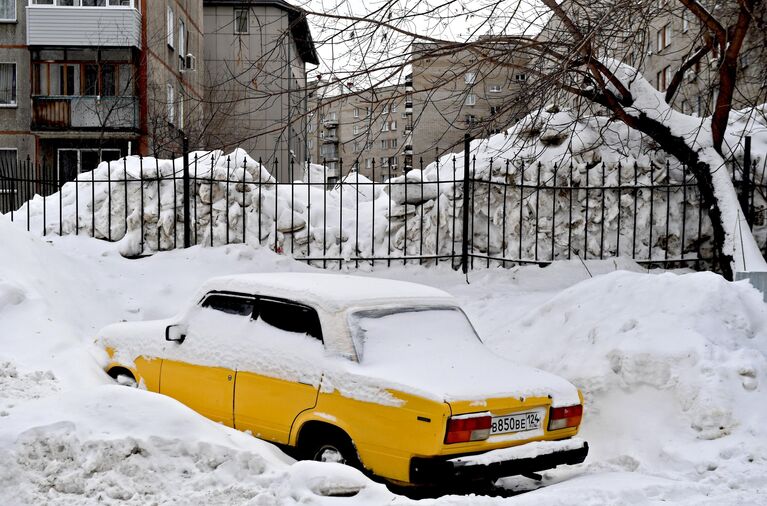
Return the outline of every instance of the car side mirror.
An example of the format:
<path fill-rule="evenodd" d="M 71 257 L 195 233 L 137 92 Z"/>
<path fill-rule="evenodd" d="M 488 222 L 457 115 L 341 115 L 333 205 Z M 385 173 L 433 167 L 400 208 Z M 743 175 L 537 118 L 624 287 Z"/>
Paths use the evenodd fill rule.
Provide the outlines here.
<path fill-rule="evenodd" d="M 186 337 L 185 330 L 182 326 L 178 324 L 166 326 L 165 335 L 166 341 L 176 342 L 180 344 L 184 341 Z"/>

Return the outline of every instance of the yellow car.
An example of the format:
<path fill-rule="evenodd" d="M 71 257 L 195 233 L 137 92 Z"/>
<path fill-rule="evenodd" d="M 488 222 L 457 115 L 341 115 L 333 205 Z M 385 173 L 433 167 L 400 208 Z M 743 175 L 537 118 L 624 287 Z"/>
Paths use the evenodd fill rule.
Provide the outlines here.
<path fill-rule="evenodd" d="M 486 349 L 455 299 L 443 291 L 413 283 L 340 275 L 272 273 L 223 277 L 208 280 L 189 308 L 170 320 L 118 323 L 101 330 L 100 341 L 111 357 L 105 371 L 112 377 L 175 398 L 210 419 L 287 448 L 302 458 L 346 463 L 398 485 L 431 485 L 458 479 L 492 479 L 517 474 L 528 475 L 563 464 L 578 464 L 586 458 L 589 445 L 577 437 L 583 409 L 581 393 L 566 380 L 538 370 L 513 364 Z"/>

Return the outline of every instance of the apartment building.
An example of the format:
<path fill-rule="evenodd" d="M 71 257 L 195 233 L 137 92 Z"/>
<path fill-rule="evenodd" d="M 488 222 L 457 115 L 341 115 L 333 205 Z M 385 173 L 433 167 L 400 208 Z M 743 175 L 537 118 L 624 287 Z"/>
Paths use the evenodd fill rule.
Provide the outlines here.
<path fill-rule="evenodd" d="M 363 175 L 377 182 L 400 175 L 413 167 L 412 104 L 409 100 L 412 81 L 409 77 L 401 84 L 356 90 L 353 83 L 314 83 L 315 90 L 310 100 L 310 127 L 309 150 L 312 162 L 326 165 L 328 182 L 333 182 L 343 177 L 351 170 L 357 170 Z"/>
<path fill-rule="evenodd" d="M 415 160 L 433 161 L 436 157 L 455 151 L 462 151 L 463 136 L 484 137 L 507 128 L 528 112 L 528 106 L 522 98 L 527 82 L 528 76 L 524 69 L 524 63 L 514 52 L 513 44 L 501 38 L 481 37 L 478 44 L 469 45 L 457 44 L 420 43 L 414 45 L 411 61 L 412 70 L 413 154 Z"/>
<path fill-rule="evenodd" d="M 43 168 L 38 175 L 57 182 L 72 180 L 80 171 L 92 169 L 99 162 L 137 153 L 162 155 L 180 151 L 180 142 L 188 117 L 184 107 L 186 97 L 201 97 L 202 88 L 195 72 L 189 72 L 190 53 L 200 47 L 201 35 L 198 22 L 201 12 L 201 0 L 29 0 L 0 0 L 0 118 L 0 159 L 8 166 L 29 159 Z"/>
<path fill-rule="evenodd" d="M 315 65 L 319 62 L 307 20 L 303 11 L 281 0 L 204 0 L 205 50 L 205 103 L 206 130 L 203 135 L 205 145 L 228 150 L 239 145 L 266 165 L 282 180 L 293 180 L 307 156 L 307 97 L 306 64 Z"/>
<path fill-rule="evenodd" d="M 677 69 L 698 47 L 701 30 L 700 22 L 677 0 L 658 0 L 657 5 L 657 14 L 650 20 L 646 37 L 646 52 L 631 59 L 643 74 L 659 91 L 666 91 Z M 712 115 L 718 93 L 717 86 L 719 62 L 713 52 L 709 53 L 685 73 L 684 82 L 672 101 L 672 105 L 683 113 L 704 116 Z M 740 58 L 733 105 L 736 109 L 764 103 L 767 86 L 765 79 L 765 50 L 758 39 L 761 34 L 757 26 L 752 26 L 749 37 L 745 41 Z M 715 2 L 702 2 L 722 19 L 728 23 L 733 17 L 726 4 L 715 8 Z"/>

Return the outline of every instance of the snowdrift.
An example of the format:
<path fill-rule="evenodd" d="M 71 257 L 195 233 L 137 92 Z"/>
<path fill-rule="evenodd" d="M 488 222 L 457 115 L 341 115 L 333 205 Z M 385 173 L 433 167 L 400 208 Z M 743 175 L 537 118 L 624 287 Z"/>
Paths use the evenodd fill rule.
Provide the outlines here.
<path fill-rule="evenodd" d="M 643 259 L 710 257 L 711 227 L 706 213 L 701 213 L 692 175 L 643 136 L 603 117 L 574 118 L 568 111 L 536 111 L 505 133 L 471 143 L 472 179 L 471 245 L 475 253 L 512 259 L 543 260 L 584 257 L 632 256 Z M 190 212 L 192 216 L 192 239 L 195 244 L 215 245 L 244 242 L 301 258 L 354 258 L 447 255 L 461 250 L 463 154 L 448 155 L 422 168 L 383 182 L 374 182 L 354 171 L 344 176 L 342 184 L 327 188 L 322 182 L 323 167 L 308 165 L 302 182 L 277 184 L 266 168 L 239 149 L 227 155 L 219 151 L 192 153 Z M 36 232 L 90 235 L 119 242 L 122 255 L 136 256 L 183 245 L 183 160 L 128 157 L 82 174 L 45 200 L 37 196 L 14 215 L 14 220 Z M 754 136 L 753 157 L 760 169 L 754 178 L 762 182 L 767 146 L 767 129 L 759 111 L 733 113 L 728 142 L 733 167 L 743 158 L 741 136 L 747 131 Z M 756 235 L 762 247 L 767 241 L 767 230 L 759 212 Z M 759 192 L 755 192 L 757 210 L 767 206 Z M 705 119 L 684 117 L 699 127 Z"/>
<path fill-rule="evenodd" d="M 170 398 L 115 386 L 100 372 L 103 357 L 92 344 L 97 328 L 110 321 L 151 319 L 176 313 L 205 278 L 228 273 L 306 270 L 311 268 L 268 251 L 243 245 L 171 251 L 140 260 L 125 260 L 110 243 L 58 236 L 49 245 L 0 218 L 0 371 L 0 502 L 8 504 L 69 504 L 170 502 L 256 504 L 324 503 L 329 492 L 361 490 L 355 497 L 331 499 L 333 503 L 361 504 L 406 503 L 353 470 L 329 464 L 293 463 L 268 444 L 203 419 Z M 582 436 L 590 442 L 591 452 L 585 465 L 545 472 L 544 488 L 507 499 L 510 504 L 639 503 L 670 501 L 681 504 L 759 504 L 767 479 L 764 388 L 767 380 L 767 309 L 759 294 L 745 282 L 729 283 L 710 273 L 648 275 L 626 262 L 619 265 L 638 272 L 620 271 L 581 281 L 587 274 L 578 261 L 548 267 L 477 271 L 469 285 L 449 268 L 391 268 L 385 275 L 429 284 L 456 294 L 489 347 L 499 355 L 564 376 L 583 390 L 587 402 Z M 539 486 L 524 478 L 503 479 L 504 486 L 528 491 Z M 619 268 L 617 262 L 588 262 L 591 273 Z M 477 502 L 477 497 L 446 497 L 436 502 L 453 504 Z"/>

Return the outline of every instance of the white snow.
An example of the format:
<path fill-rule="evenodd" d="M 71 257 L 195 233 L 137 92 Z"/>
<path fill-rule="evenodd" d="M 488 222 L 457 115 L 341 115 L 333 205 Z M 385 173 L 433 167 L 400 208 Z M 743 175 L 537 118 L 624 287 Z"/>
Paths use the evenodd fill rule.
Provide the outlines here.
<path fill-rule="evenodd" d="M 501 485 L 527 493 L 504 499 L 450 496 L 427 503 L 448 504 L 502 503 L 515 504 L 761 504 L 767 485 L 767 404 L 763 402 L 767 373 L 767 306 L 748 282 L 729 283 L 710 273 L 648 274 L 630 261 L 585 262 L 591 276 L 580 262 L 560 262 L 547 267 L 477 270 L 466 279 L 449 268 L 396 267 L 370 275 L 424 283 L 456 296 L 488 346 L 498 355 L 561 375 L 583 390 L 585 397 L 584 425 L 579 436 L 590 443 L 590 454 L 585 464 L 544 472 L 543 488 L 523 477 L 501 479 Z M 209 421 L 169 398 L 139 390 L 115 386 L 100 372 L 104 357 L 93 343 L 99 328 L 111 322 L 162 319 L 182 311 L 197 288 L 210 277 L 242 273 L 312 271 L 309 267 L 263 249 L 242 245 L 174 251 L 139 260 L 122 259 L 115 245 L 83 238 L 54 237 L 49 244 L 0 220 L 0 504 L 188 503 L 227 504 L 409 504 L 352 469 L 334 464 L 290 461 L 269 444 Z M 353 498 L 326 498 L 323 493 L 357 491 Z"/>
<path fill-rule="evenodd" d="M 694 188 L 678 189 L 680 183 L 692 181 L 691 175 L 646 137 L 605 116 L 577 118 L 569 112 L 535 111 L 506 132 L 471 143 L 473 187 L 472 194 L 471 242 L 474 252 L 498 257 L 546 260 L 585 257 L 631 256 L 645 260 L 688 259 L 711 256 L 711 226 L 706 216 L 698 223 L 699 206 Z M 205 245 L 245 242 L 301 258 L 331 258 L 341 262 L 359 258 L 454 254 L 461 242 L 464 162 L 462 153 L 448 155 L 422 168 L 383 182 L 374 182 L 353 171 L 345 176 L 343 185 L 327 188 L 321 183 L 323 167 L 311 166 L 298 184 L 276 184 L 269 173 L 240 149 L 226 156 L 219 151 L 194 153 L 191 207 L 193 243 Z M 133 256 L 171 249 L 183 243 L 182 160 L 129 157 L 82 174 L 46 200 L 38 196 L 14 214 L 15 221 L 37 233 L 85 234 L 118 241 L 121 254 Z M 762 109 L 733 112 L 725 145 L 729 165 L 713 151 L 707 119 L 682 115 L 666 106 L 660 94 L 631 70 L 622 67 L 637 99 L 632 111 L 651 114 L 698 149 L 702 158 L 712 164 L 717 189 L 728 232 L 726 251 L 734 253 L 737 270 L 758 270 L 762 262 L 757 244 L 749 238 L 729 177 L 743 157 L 743 134 L 753 135 L 752 155 L 759 168 L 753 179 L 763 182 L 767 143 L 767 122 Z M 575 191 L 533 190 L 530 185 L 574 187 Z M 761 224 L 756 231 L 759 246 L 767 244 L 767 227 Z M 756 191 L 756 209 L 767 209 L 767 201 Z M 662 186 L 668 182 L 675 188 L 667 193 Z M 666 210 L 670 216 L 667 232 Z"/>
<path fill-rule="evenodd" d="M 473 455 L 455 458 L 449 460 L 457 465 L 486 465 L 513 460 L 526 459 L 547 455 L 557 452 L 580 449 L 584 446 L 584 440 L 580 438 L 572 438 L 567 440 L 557 441 L 540 441 L 514 447 L 494 450 L 478 455 Z"/>

